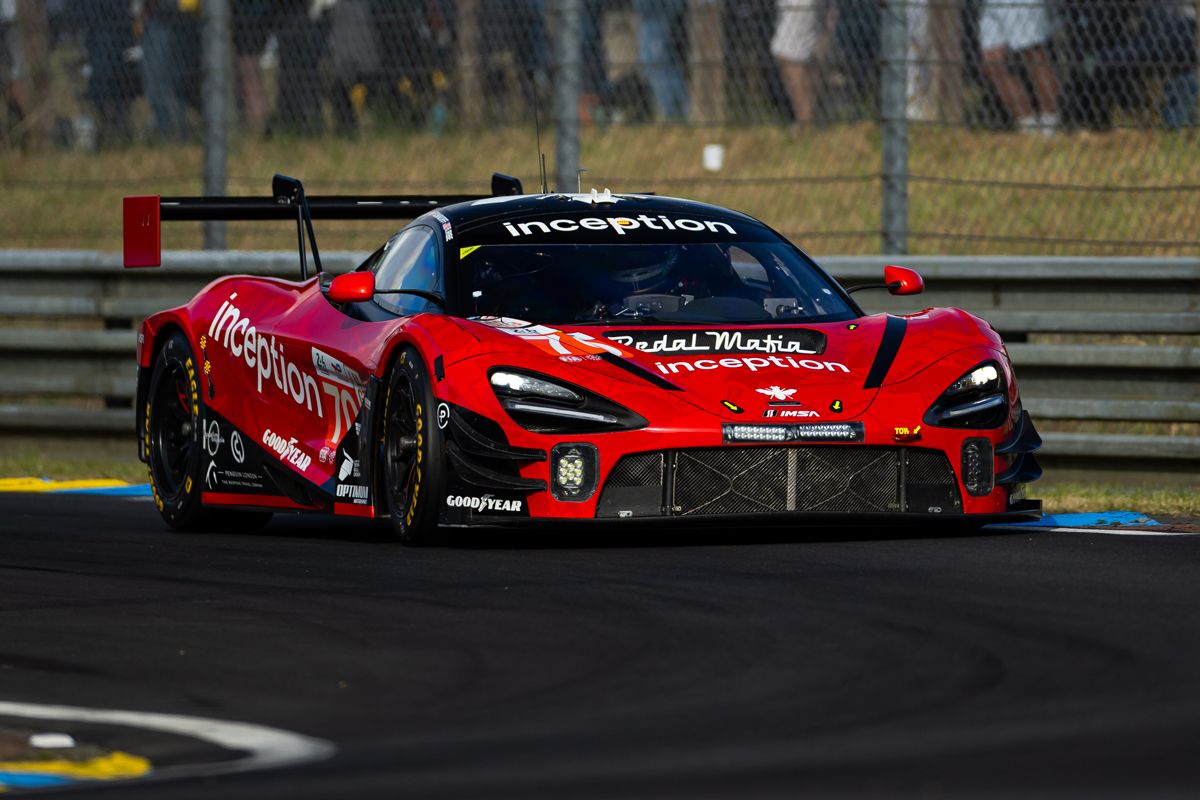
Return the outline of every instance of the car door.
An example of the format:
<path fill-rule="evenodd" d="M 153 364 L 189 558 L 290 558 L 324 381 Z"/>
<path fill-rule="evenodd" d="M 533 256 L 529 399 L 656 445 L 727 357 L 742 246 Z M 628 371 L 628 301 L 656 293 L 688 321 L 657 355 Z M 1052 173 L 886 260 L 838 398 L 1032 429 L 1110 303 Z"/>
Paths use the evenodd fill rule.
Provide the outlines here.
<path fill-rule="evenodd" d="M 302 448 L 301 463 L 312 466 L 301 471 L 312 481 L 323 485 L 333 476 L 339 485 L 358 477 L 357 444 L 359 416 L 370 375 L 375 371 L 387 343 L 409 314 L 439 310 L 434 302 L 410 295 L 384 294 L 361 306 L 372 306 L 369 313 L 330 302 L 314 284 L 288 313 L 280 316 L 271 331 L 282 351 L 293 355 L 284 378 L 296 401 L 292 409 L 301 413 L 288 416 L 289 429 L 270 436 L 264 420 L 264 446 L 291 453 L 296 446 Z M 442 285 L 438 239 L 432 229 L 419 224 L 396 235 L 364 265 L 375 272 L 378 290 L 408 288 L 440 293 Z M 289 462 L 299 466 L 291 456 Z"/>

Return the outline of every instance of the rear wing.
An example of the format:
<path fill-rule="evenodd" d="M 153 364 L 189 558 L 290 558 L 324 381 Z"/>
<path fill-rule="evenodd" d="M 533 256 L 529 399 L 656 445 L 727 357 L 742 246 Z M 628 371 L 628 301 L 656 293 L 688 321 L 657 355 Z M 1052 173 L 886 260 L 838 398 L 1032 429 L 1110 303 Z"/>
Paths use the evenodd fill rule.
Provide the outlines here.
<path fill-rule="evenodd" d="M 492 177 L 492 195 L 468 195 L 315 196 L 306 198 L 301 181 L 277 174 L 272 181 L 272 197 L 191 197 L 127 196 L 123 202 L 123 228 L 124 264 L 126 268 L 161 266 L 161 223 L 165 221 L 238 221 L 291 220 L 296 221 L 302 279 L 308 277 L 305 243 L 305 232 L 310 243 L 316 272 L 322 271 L 312 219 L 358 220 L 413 219 L 433 209 L 457 203 L 481 199 L 492 196 L 522 194 L 522 186 L 518 179 L 497 173 Z"/>

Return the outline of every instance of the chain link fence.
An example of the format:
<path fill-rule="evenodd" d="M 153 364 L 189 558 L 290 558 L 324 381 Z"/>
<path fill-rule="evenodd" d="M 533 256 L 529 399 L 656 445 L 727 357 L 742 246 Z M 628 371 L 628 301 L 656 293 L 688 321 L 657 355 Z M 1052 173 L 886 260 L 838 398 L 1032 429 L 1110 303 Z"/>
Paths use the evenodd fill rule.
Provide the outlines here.
<path fill-rule="evenodd" d="M 1191 255 L 1200 252 L 1200 160 L 1197 149 L 1196 0 L 0 0 L 2 111 L 0 115 L 0 180 L 7 196 L 0 232 L 8 246 L 118 247 L 117 200 L 124 193 L 195 194 L 217 182 L 232 193 L 263 194 L 274 171 L 296 174 L 315 192 L 485 191 L 492 169 L 518 174 L 531 191 L 540 183 L 537 138 L 548 157 L 550 187 L 654 191 L 713 201 L 753 213 L 816 253 L 1006 253 Z M 347 224 L 331 226 L 322 246 L 366 249 L 379 231 Z M 231 246 L 288 246 L 258 229 L 233 226 Z M 197 246 L 198 232 L 186 232 L 164 246 Z M 228 125 L 204 125 L 216 105 Z M 213 25 L 219 1 L 229 16 Z"/>

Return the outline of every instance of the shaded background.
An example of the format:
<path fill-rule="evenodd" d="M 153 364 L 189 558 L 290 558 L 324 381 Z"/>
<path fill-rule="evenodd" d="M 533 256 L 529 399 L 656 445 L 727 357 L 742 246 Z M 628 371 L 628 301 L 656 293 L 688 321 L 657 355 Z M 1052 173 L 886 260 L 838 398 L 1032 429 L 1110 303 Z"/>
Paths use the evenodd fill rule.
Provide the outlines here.
<path fill-rule="evenodd" d="M 311 194 L 486 190 L 493 169 L 517 174 L 532 191 L 539 182 L 534 119 L 538 112 L 552 187 L 575 189 L 560 177 L 583 167 L 581 186 L 678 194 L 732 206 L 762 218 L 815 254 L 899 252 L 947 254 L 1195 255 L 1199 250 L 1195 3 L 1188 0 L 473 0 L 29 0 L 2 0 L 4 113 L 0 125 L 1 236 L 7 247 L 118 249 L 118 198 L 127 193 L 196 194 L 205 191 L 206 92 L 220 115 L 208 135 L 210 186 L 238 194 L 265 194 L 276 170 L 303 178 Z M 982 54 L 988 15 L 1000 15 L 1018 46 L 1002 54 L 1004 72 L 1028 97 L 1035 124 L 1015 118 Z M 389 231 L 387 222 L 323 224 L 324 248 L 366 250 Z M 255 249 L 293 246 L 288 227 L 238 224 L 229 227 L 228 246 Z M 166 248 L 200 246 L 198 224 L 164 230 Z M 223 7 L 227 20 L 214 50 L 212 15 Z M 224 180 L 213 183 L 214 147 L 223 155 Z M 558 130 L 580 142 L 564 156 Z M 1037 86 L 1047 73 L 1053 82 L 1049 95 Z"/>

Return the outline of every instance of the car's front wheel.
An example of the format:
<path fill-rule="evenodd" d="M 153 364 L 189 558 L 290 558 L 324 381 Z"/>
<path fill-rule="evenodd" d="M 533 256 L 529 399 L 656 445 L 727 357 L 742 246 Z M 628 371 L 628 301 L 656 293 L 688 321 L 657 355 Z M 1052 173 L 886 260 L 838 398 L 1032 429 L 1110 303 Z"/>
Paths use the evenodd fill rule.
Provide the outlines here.
<path fill-rule="evenodd" d="M 383 490 L 393 529 L 403 543 L 414 546 L 432 545 L 438 542 L 438 505 L 444 489 L 444 463 L 441 432 L 435 423 L 436 405 L 428 372 L 418 351 L 409 345 L 400 349 L 389 377 L 383 428 Z"/>

